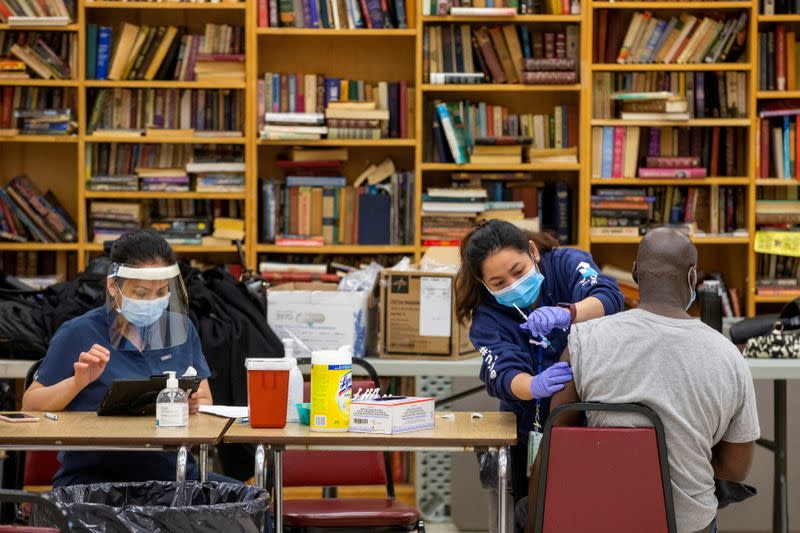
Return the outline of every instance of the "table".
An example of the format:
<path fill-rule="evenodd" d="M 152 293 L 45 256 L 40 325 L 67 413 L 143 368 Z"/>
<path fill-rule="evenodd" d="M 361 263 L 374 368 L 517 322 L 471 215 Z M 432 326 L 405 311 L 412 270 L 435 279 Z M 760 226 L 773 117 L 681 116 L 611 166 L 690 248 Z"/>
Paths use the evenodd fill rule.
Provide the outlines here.
<path fill-rule="evenodd" d="M 176 481 L 185 481 L 188 452 L 191 446 L 200 445 L 200 469 L 201 481 L 205 481 L 208 470 L 208 446 L 218 444 L 232 420 L 205 414 L 190 415 L 189 428 L 156 428 L 154 417 L 99 417 L 93 412 L 59 412 L 57 421 L 46 418 L 40 413 L 30 412 L 40 417 L 39 423 L 0 423 L 0 449 L 11 450 L 101 451 L 162 451 L 178 448 Z"/>
<path fill-rule="evenodd" d="M 753 380 L 770 380 L 774 382 L 774 421 L 775 433 L 774 440 L 759 439 L 758 444 L 774 452 L 774 488 L 773 511 L 773 533 L 789 533 L 788 519 L 787 434 L 787 380 L 800 380 L 800 360 L 786 359 L 746 359 Z M 379 376 L 427 376 L 478 377 L 481 364 L 481 357 L 454 361 L 418 360 L 395 360 L 370 357 L 366 359 L 374 366 Z M 358 373 L 358 367 L 353 370 Z"/>
<path fill-rule="evenodd" d="M 482 418 L 472 418 L 470 413 L 436 413 L 435 429 L 392 435 L 353 433 L 333 433 L 311 432 L 309 427 L 291 423 L 281 429 L 255 429 L 238 421 L 230 426 L 223 438 L 224 442 L 256 444 L 256 481 L 261 487 L 265 487 L 265 445 L 274 451 L 275 523 L 277 532 L 283 532 L 283 504 L 282 451 L 288 450 L 367 451 L 448 451 L 453 452 L 498 451 L 498 477 L 499 531 L 506 531 L 506 501 L 508 490 L 509 448 L 517 441 L 515 416 L 511 413 L 482 413 Z M 442 418 L 454 414 L 454 419 Z"/>

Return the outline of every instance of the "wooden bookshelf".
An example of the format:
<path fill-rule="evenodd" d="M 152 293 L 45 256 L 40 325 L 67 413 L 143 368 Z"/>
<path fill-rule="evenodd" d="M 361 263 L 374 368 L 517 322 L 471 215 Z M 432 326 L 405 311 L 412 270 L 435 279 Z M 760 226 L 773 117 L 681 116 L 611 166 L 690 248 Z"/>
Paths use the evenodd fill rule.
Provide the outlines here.
<path fill-rule="evenodd" d="M 140 9 L 153 10 L 239 10 L 243 11 L 247 9 L 249 3 L 243 2 L 201 2 L 197 3 L 191 2 L 152 2 L 136 1 L 111 0 L 107 1 L 85 1 L 83 6 L 87 9 L 123 9 L 136 10 Z"/>
<path fill-rule="evenodd" d="M 757 91 L 757 99 L 777 99 L 781 100 L 786 99 L 800 98 L 800 91 L 796 90 L 792 91 Z"/>
<path fill-rule="evenodd" d="M 0 31 L 10 30 L 15 31 L 42 31 L 65 32 L 78 32 L 80 28 L 79 24 L 58 25 L 52 26 L 48 25 L 32 26 L 23 26 L 4 24 L 0 24 Z"/>
<path fill-rule="evenodd" d="M 755 303 L 768 304 L 785 304 L 790 302 L 796 299 L 798 297 L 795 295 L 767 295 L 755 294 L 754 297 Z"/>
<path fill-rule="evenodd" d="M 397 147 L 412 148 L 416 146 L 417 141 L 414 139 L 342 139 L 302 140 L 270 140 L 258 139 L 258 146 L 287 146 L 324 147 L 351 147 L 374 148 L 393 148 Z"/>
<path fill-rule="evenodd" d="M 88 80 L 84 82 L 84 86 L 88 88 L 132 88 L 171 89 L 233 89 L 247 89 L 246 82 L 213 82 L 191 81 L 165 81 L 157 80 L 153 81 L 133 80 L 112 81 L 102 80 Z"/>
<path fill-rule="evenodd" d="M 728 11 L 745 11 L 748 15 L 748 41 L 742 62 L 687 64 L 635 64 L 593 63 L 595 56 L 590 44 L 582 56 L 590 76 L 602 72 L 620 73 L 631 72 L 646 73 L 743 72 L 747 74 L 747 115 L 740 118 L 697 118 L 686 121 L 625 121 L 618 119 L 589 119 L 591 126 L 619 126 L 747 128 L 747 144 L 740 148 L 747 151 L 746 164 L 743 175 L 727 177 L 717 176 L 701 179 L 680 179 L 592 178 L 591 157 L 601 157 L 595 153 L 582 161 L 582 182 L 586 184 L 580 201 L 581 221 L 591 216 L 591 189 L 598 186 L 669 187 L 737 187 L 745 189 L 747 236 L 698 236 L 692 239 L 699 251 L 698 267 L 703 270 L 724 272 L 729 286 L 738 288 L 743 299 L 742 312 L 751 317 L 755 311 L 755 256 L 753 249 L 755 192 L 757 104 L 757 98 L 787 98 L 788 94 L 756 93 L 758 84 L 757 21 L 762 22 L 764 17 L 758 17 L 758 1 L 607 1 L 588 2 L 587 22 L 583 34 L 591 44 L 595 27 L 595 10 L 665 11 L 672 15 L 686 11 L 695 11 L 695 16 Z M 639 237 L 596 236 L 587 238 L 590 250 L 600 263 L 607 262 L 626 269 L 634 257 Z M 591 130 L 582 133 L 582 143 L 591 152 Z"/>
<path fill-rule="evenodd" d="M 348 37 L 393 38 L 397 37 L 408 38 L 412 38 L 416 36 L 416 29 L 407 29 L 353 29 L 305 28 L 261 27 L 256 30 L 257 35 L 284 36 L 334 37 Z"/>
<path fill-rule="evenodd" d="M 516 24 L 539 23 L 582 23 L 582 15 L 531 14 L 527 15 L 481 17 L 440 15 L 422 16 L 422 24 L 439 23 L 480 23 L 485 24 L 500 23 L 504 24 L 511 23 Z"/>
<path fill-rule="evenodd" d="M 544 92 L 548 93 L 563 92 L 578 92 L 583 87 L 579 84 L 559 85 L 537 85 L 515 84 L 424 84 L 421 89 L 425 93 L 449 93 L 453 92 L 474 93 L 513 93 L 520 92 L 524 93 L 535 92 Z"/>

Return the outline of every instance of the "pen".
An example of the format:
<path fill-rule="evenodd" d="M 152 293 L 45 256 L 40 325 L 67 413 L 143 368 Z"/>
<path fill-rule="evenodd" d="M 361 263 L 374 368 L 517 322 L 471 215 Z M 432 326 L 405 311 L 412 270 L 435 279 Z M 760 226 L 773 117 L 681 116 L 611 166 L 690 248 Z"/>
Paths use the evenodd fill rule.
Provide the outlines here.
<path fill-rule="evenodd" d="M 59 416 L 49 412 L 46 412 L 42 415 L 46 418 L 52 420 L 57 421 L 59 420 Z"/>

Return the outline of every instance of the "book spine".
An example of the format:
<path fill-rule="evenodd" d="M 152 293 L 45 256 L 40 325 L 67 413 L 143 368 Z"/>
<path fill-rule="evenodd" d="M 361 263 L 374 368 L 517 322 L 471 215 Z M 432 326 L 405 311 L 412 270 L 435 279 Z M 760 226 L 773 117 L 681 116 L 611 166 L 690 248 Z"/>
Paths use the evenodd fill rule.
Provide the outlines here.
<path fill-rule="evenodd" d="M 445 103 L 436 104 L 436 108 L 444 135 L 450 150 L 453 159 L 455 163 L 460 164 L 466 163 L 466 159 L 463 159 L 457 138 L 453 121 L 453 120 Z"/>
<path fill-rule="evenodd" d="M 705 178 L 707 174 L 705 168 L 694 167 L 678 168 L 657 168 L 639 167 L 639 178 Z"/>
<path fill-rule="evenodd" d="M 602 155 L 601 177 L 606 178 L 611 178 L 612 176 L 614 157 L 614 127 L 603 127 Z"/>
<path fill-rule="evenodd" d="M 612 177 L 623 177 L 624 151 L 625 127 L 614 127 L 612 171 Z"/>

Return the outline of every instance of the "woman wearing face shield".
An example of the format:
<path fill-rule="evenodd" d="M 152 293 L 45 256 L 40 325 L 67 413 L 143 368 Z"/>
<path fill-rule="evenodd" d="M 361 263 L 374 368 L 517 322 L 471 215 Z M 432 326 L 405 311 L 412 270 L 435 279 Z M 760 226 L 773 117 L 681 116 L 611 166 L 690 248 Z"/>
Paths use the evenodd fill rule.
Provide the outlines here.
<path fill-rule="evenodd" d="M 511 450 L 511 471 L 514 501 L 527 496 L 528 481 L 526 475 L 530 440 L 538 437 L 531 432 L 541 431 L 548 413 L 550 397 L 572 379 L 571 369 L 564 363 L 557 363 L 566 346 L 570 325 L 622 311 L 623 297 L 614 279 L 600 274 L 589 252 L 569 248 L 558 248 L 558 241 L 548 234 L 525 232 L 507 221 L 483 220 L 461 243 L 461 267 L 455 283 L 457 318 L 462 321 L 471 320 L 470 339 L 483 358 L 480 376 L 489 395 L 500 400 L 500 410 L 516 413 L 519 444 Z"/>
<path fill-rule="evenodd" d="M 210 372 L 202 351 L 199 337 L 188 315 L 188 300 L 174 253 L 163 237 L 153 231 L 139 231 L 122 235 L 111 247 L 111 265 L 107 281 L 107 300 L 105 305 L 64 323 L 52 338 L 46 355 L 23 399 L 23 409 L 37 411 L 96 411 L 111 384 L 116 379 L 149 377 L 173 370 L 178 376 L 195 375 L 202 380 L 197 391 L 188 398 L 190 414 L 197 413 L 200 405 L 213 403 L 208 381 Z M 62 466 L 54 478 L 54 486 L 129 481 L 174 480 L 177 454 L 162 452 L 60 452 L 59 457 Z M 198 479 L 200 473 L 191 455 L 187 468 L 187 479 Z"/>

